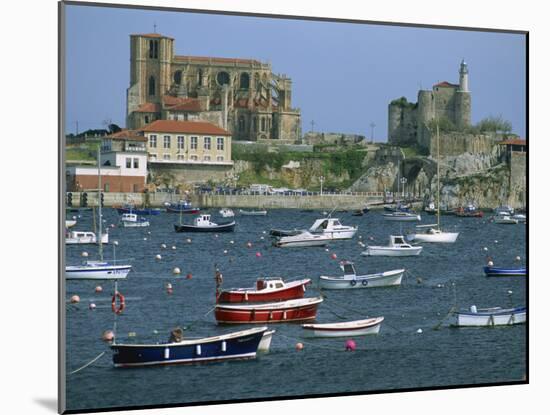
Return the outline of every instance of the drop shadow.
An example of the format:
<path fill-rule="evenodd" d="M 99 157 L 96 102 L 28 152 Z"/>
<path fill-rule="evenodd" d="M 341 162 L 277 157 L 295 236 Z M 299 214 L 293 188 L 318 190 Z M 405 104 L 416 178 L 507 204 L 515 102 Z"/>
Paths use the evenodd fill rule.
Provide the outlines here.
<path fill-rule="evenodd" d="M 57 413 L 58 408 L 57 405 L 57 399 L 53 398 L 35 398 L 34 401 L 38 404 L 47 409 L 55 413 Z"/>

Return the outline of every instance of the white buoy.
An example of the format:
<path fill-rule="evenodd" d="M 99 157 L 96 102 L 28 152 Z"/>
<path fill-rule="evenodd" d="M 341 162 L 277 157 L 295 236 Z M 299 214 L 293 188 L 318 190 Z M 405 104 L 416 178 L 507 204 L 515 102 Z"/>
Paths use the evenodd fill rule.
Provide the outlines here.
<path fill-rule="evenodd" d="M 166 249 L 167 245 L 163 243 L 162 245 L 161 243 L 161 248 L 164 249 Z"/>
<path fill-rule="evenodd" d="M 173 274 L 175 274 L 176 275 L 181 273 L 181 272 L 180 268 L 176 267 L 173 270 Z"/>
<path fill-rule="evenodd" d="M 508 290 L 507 292 L 509 295 L 513 294 L 513 291 L 512 290 Z"/>
<path fill-rule="evenodd" d="M 172 246 L 171 248 L 172 250 L 176 250 L 176 246 Z"/>
<path fill-rule="evenodd" d="M 147 234 L 150 235 L 151 233 L 151 231 L 147 231 Z"/>
<path fill-rule="evenodd" d="M 88 253 L 85 251 L 84 250 L 81 254 L 82 257 L 88 257 Z"/>
<path fill-rule="evenodd" d="M 492 267 L 494 265 L 493 261 L 488 261 L 487 265 L 490 267 Z"/>
<path fill-rule="evenodd" d="M 224 250 L 223 253 L 226 254 L 229 252 L 226 250 Z"/>
<path fill-rule="evenodd" d="M 158 253 L 155 257 L 155 259 L 160 260 L 162 259 L 161 255 L 159 254 Z"/>
<path fill-rule="evenodd" d="M 113 244 L 116 246 L 120 245 L 119 244 L 119 242 L 115 240 L 114 242 L 113 240 Z"/>
<path fill-rule="evenodd" d="M 487 247 L 483 247 L 484 252 L 485 251 L 488 251 L 488 248 Z"/>
<path fill-rule="evenodd" d="M 267 234 L 266 233 L 265 229 L 264 231 L 262 231 L 263 234 Z"/>
<path fill-rule="evenodd" d="M 359 234 L 358 239 L 362 239 L 362 236 L 360 235 Z"/>
<path fill-rule="evenodd" d="M 263 235 L 261 238 L 260 236 L 260 240 L 264 240 L 264 239 Z"/>
<path fill-rule="evenodd" d="M 521 257 L 520 256 L 516 256 L 515 259 L 516 261 L 520 261 L 521 259 Z"/>
<path fill-rule="evenodd" d="M 96 304 L 94 303 L 90 303 L 89 305 L 89 309 L 92 310 L 96 309 Z"/>
<path fill-rule="evenodd" d="M 75 220 L 78 218 L 76 216 L 72 216 L 72 219 Z"/>
<path fill-rule="evenodd" d="M 329 249 L 327 248 L 324 250 L 327 252 L 329 252 Z"/>
<path fill-rule="evenodd" d="M 146 241 L 147 241 L 147 237 L 144 237 L 143 240 Z"/>
<path fill-rule="evenodd" d="M 187 243 L 191 243 L 191 239 L 189 238 L 187 238 L 186 241 Z"/>
<path fill-rule="evenodd" d="M 498 240 L 495 240 L 494 243 L 498 243 Z"/>
<path fill-rule="evenodd" d="M 230 244 L 234 244 L 234 241 L 232 240 L 231 239 Z"/>
<path fill-rule="evenodd" d="M 419 328 L 416 332 L 416 333 L 421 334 L 423 332 L 421 328 Z"/>

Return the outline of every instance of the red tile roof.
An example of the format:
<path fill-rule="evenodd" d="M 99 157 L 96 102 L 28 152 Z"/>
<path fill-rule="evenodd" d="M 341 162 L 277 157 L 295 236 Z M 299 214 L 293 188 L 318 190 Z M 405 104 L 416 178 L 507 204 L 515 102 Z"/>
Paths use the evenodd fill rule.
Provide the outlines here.
<path fill-rule="evenodd" d="M 121 131 L 114 133 L 104 137 L 109 139 L 116 140 L 126 140 L 141 141 L 145 142 L 148 140 L 144 136 L 139 134 L 138 130 L 134 130 L 122 129 Z"/>
<path fill-rule="evenodd" d="M 450 87 L 455 88 L 460 86 L 456 84 L 452 84 L 446 81 L 442 81 L 444 82 L 440 82 L 432 86 L 437 87 Z"/>
<path fill-rule="evenodd" d="M 195 98 L 187 98 L 175 97 L 166 95 L 162 97 L 163 104 L 166 110 L 173 111 L 178 111 L 199 112 L 202 110 L 200 105 L 200 101 Z"/>
<path fill-rule="evenodd" d="M 155 113 L 160 112 L 160 105 L 155 103 L 145 103 L 141 105 L 133 112 L 140 112 Z"/>
<path fill-rule="evenodd" d="M 527 141 L 522 139 L 516 138 L 512 138 L 514 139 L 508 139 L 504 141 L 498 143 L 498 144 L 505 145 L 516 145 L 527 146 Z"/>
<path fill-rule="evenodd" d="M 257 60 L 253 59 L 232 58 L 218 57 L 196 56 L 190 56 L 186 55 L 186 56 L 179 55 L 174 57 L 175 60 L 200 61 L 206 61 L 206 62 L 210 61 L 216 63 L 226 63 L 230 64 L 233 63 L 256 64 L 261 64 L 261 62 Z"/>
<path fill-rule="evenodd" d="M 141 131 L 148 132 L 184 133 L 199 134 L 206 134 L 230 136 L 231 133 L 213 124 L 207 122 L 191 121 L 160 120 L 159 120 L 157 120 L 142 128 Z"/>

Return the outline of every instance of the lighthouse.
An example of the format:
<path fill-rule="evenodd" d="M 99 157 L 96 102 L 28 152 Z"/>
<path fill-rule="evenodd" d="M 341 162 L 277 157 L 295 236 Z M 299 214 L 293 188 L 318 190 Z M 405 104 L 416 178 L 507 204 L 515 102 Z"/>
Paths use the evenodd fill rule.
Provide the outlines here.
<path fill-rule="evenodd" d="M 464 59 L 463 58 L 460 65 L 459 74 L 459 91 L 462 92 L 469 92 L 468 85 L 468 66 Z"/>

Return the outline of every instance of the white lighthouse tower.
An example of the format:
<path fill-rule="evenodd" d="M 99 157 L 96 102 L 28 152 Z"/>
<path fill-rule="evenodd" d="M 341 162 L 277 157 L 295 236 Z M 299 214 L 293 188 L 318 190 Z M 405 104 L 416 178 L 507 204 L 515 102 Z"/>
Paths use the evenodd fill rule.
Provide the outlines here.
<path fill-rule="evenodd" d="M 468 81 L 468 66 L 464 59 L 462 59 L 462 61 L 460 65 L 459 74 L 459 91 L 462 92 L 469 92 Z"/>

